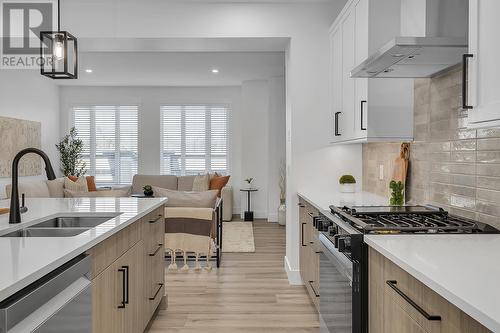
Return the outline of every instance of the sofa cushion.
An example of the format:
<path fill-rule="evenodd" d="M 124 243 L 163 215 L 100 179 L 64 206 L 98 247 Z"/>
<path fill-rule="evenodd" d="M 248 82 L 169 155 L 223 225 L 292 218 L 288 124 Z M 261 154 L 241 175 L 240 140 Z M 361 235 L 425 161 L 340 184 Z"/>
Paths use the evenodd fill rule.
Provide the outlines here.
<path fill-rule="evenodd" d="M 18 183 L 18 191 L 20 198 L 24 192 L 25 197 L 32 198 L 49 198 L 50 194 L 49 189 L 45 181 L 34 181 L 30 182 Z M 7 198 L 11 197 L 12 186 L 9 183 L 5 188 Z"/>
<path fill-rule="evenodd" d="M 177 176 L 173 175 L 141 175 L 137 174 L 133 176 L 132 190 L 134 194 L 138 194 L 143 193 L 143 188 L 145 185 L 149 185 L 172 190 L 177 190 L 177 186 L 178 182 Z"/>
<path fill-rule="evenodd" d="M 49 191 L 50 197 L 55 198 L 63 198 L 64 196 L 64 177 L 63 177 L 52 180 L 47 180 L 46 183 Z"/>
<path fill-rule="evenodd" d="M 87 183 L 87 185 L 88 191 L 93 192 L 91 191 L 96 191 L 97 189 L 94 176 L 85 176 Z M 73 181 L 76 182 L 78 179 L 78 177 L 76 176 L 69 175 L 68 178 Z"/>
<path fill-rule="evenodd" d="M 64 192 L 64 196 L 67 198 L 89 197 L 127 197 L 130 195 L 128 190 L 104 190 L 89 192 L 78 192 L 65 189 Z"/>
<path fill-rule="evenodd" d="M 71 180 L 69 177 L 65 177 L 64 180 L 64 188 L 71 191 L 80 192 L 88 192 L 88 188 L 87 181 L 84 175 L 83 177 L 79 177 L 76 181 Z"/>
<path fill-rule="evenodd" d="M 178 185 L 177 190 L 182 191 L 191 191 L 193 190 L 193 186 L 194 180 L 196 176 L 192 175 L 188 176 L 179 176 L 178 179 Z"/>
<path fill-rule="evenodd" d="M 166 206 L 169 207 L 181 207 L 204 208 L 211 208 L 215 207 L 215 203 L 217 198 L 217 191 L 191 192 L 171 190 L 157 187 L 153 186 L 153 190 L 156 197 L 167 197 L 168 199 Z"/>
<path fill-rule="evenodd" d="M 207 172 L 207 174 L 199 175 L 195 176 L 193 183 L 192 191 L 199 192 L 209 191 L 210 180 L 210 176 Z"/>

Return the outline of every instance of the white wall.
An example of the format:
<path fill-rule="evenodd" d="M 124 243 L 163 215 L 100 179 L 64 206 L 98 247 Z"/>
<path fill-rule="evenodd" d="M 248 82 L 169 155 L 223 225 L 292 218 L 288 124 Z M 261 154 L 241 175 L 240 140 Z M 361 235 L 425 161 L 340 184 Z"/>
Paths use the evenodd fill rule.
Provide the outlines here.
<path fill-rule="evenodd" d="M 82 1 L 70 0 L 63 5 L 63 14 L 66 29 L 79 37 L 111 38 L 130 37 L 144 38 L 197 37 L 291 37 L 286 56 L 287 100 L 287 168 L 288 176 L 287 189 L 287 244 L 285 266 L 291 283 L 301 283 L 299 273 L 299 236 L 297 201 L 296 191 L 303 186 L 325 188 L 340 176 L 345 161 L 349 162 L 354 175 L 361 179 L 361 149 L 352 145 L 350 149 L 336 147 L 325 149 L 331 125 L 328 109 L 328 57 L 329 51 L 328 28 L 346 1 L 313 4 L 239 3 L 199 3 L 165 2 L 160 0 L 140 1 Z"/>
<path fill-rule="evenodd" d="M 59 141 L 59 105 L 58 88 L 53 81 L 40 75 L 39 71 L 31 70 L 0 70 L 0 116 L 10 117 L 15 118 L 41 122 L 41 148 L 47 153 L 50 158 L 55 171 L 58 172 L 59 166 L 59 155 L 54 145 Z M 11 182 L 11 178 L 0 178 L 0 198 L 5 198 L 4 187 Z M 42 169 L 42 176 L 26 177 L 22 177 L 20 181 L 28 181 L 34 179 L 45 179 L 45 173 Z"/>
<path fill-rule="evenodd" d="M 252 185 L 260 190 L 251 194 L 252 206 L 256 218 L 267 218 L 268 190 L 268 185 L 269 181 L 267 171 L 269 163 L 268 156 L 269 118 L 269 100 L 270 102 L 268 81 L 260 80 L 246 81 L 242 83 L 242 101 L 241 126 L 239 130 L 241 134 L 242 140 L 241 150 L 242 172 L 243 179 L 250 177 L 254 178 Z M 242 209 L 246 211 L 246 193 L 242 194 Z M 266 215 L 262 216 L 265 211 Z"/>

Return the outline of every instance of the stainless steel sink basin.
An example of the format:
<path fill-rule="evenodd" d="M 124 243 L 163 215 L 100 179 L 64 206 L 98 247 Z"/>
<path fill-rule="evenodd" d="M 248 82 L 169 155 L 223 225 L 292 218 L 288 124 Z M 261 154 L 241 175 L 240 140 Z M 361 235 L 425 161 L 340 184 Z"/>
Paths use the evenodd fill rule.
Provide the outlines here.
<path fill-rule="evenodd" d="M 105 222 L 119 215 L 117 214 L 115 215 L 106 216 L 76 217 L 60 217 L 41 222 L 37 224 L 32 226 L 31 228 L 82 228 L 92 228 Z"/>
<path fill-rule="evenodd" d="M 47 220 L 26 228 L 5 234 L 0 237 L 70 237 L 78 235 L 111 219 L 112 219 L 120 214 L 112 214 L 114 215 L 100 216 L 85 216 L 59 217 Z"/>
<path fill-rule="evenodd" d="M 91 228 L 26 228 L 20 230 L 9 233 L 1 236 L 2 237 L 70 237 L 75 236 L 86 231 Z"/>

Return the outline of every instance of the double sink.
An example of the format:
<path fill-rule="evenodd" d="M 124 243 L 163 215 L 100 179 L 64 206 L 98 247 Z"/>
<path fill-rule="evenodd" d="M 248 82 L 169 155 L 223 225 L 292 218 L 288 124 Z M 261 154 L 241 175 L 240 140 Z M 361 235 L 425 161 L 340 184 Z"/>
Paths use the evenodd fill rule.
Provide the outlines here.
<path fill-rule="evenodd" d="M 118 213 L 113 215 L 84 217 L 83 216 L 63 217 L 59 217 L 50 219 L 28 227 L 5 234 L 0 237 L 70 237 L 78 235 L 107 221 L 119 215 Z"/>

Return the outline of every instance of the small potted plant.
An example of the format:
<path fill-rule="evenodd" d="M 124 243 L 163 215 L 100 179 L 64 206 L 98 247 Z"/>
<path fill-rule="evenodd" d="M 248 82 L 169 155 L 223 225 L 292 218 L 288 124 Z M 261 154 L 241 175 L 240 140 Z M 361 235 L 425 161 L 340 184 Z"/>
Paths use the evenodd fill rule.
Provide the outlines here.
<path fill-rule="evenodd" d="M 342 175 L 339 180 L 340 187 L 340 191 L 343 193 L 354 193 L 355 191 L 355 187 L 356 181 L 353 175 Z"/>
<path fill-rule="evenodd" d="M 391 191 L 390 204 L 390 205 L 395 206 L 400 206 L 404 205 L 404 190 L 405 186 L 401 181 L 397 181 L 393 180 L 389 183 L 389 187 Z"/>
<path fill-rule="evenodd" d="M 253 177 L 249 177 L 249 178 L 244 179 L 246 187 L 249 188 L 253 187 L 252 186 L 251 184 L 253 180 Z"/>
<path fill-rule="evenodd" d="M 143 187 L 144 195 L 148 197 L 153 196 L 154 193 L 151 185 L 146 185 Z"/>

